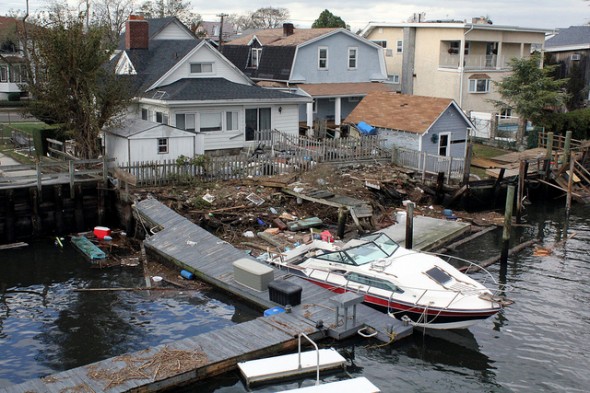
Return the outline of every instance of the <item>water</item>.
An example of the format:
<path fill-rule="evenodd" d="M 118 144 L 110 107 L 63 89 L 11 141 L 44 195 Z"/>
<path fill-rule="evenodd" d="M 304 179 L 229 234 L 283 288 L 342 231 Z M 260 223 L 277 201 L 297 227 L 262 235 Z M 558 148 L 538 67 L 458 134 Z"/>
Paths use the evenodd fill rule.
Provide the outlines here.
<path fill-rule="evenodd" d="M 360 340 L 343 343 L 324 343 L 336 347 L 350 360 L 346 372 L 328 375 L 322 378 L 325 382 L 364 376 L 385 392 L 587 392 L 590 381 L 588 356 L 590 349 L 590 208 L 574 205 L 567 233 L 576 234 L 561 246 L 564 236 L 564 208 L 532 207 L 527 209 L 526 226 L 517 228 L 513 237 L 513 245 L 534 238 L 541 238 L 543 247 L 554 247 L 551 256 L 534 257 L 532 248 L 510 258 L 506 276 L 501 278 L 499 265 L 492 265 L 489 270 L 496 278 L 513 287 L 508 295 L 516 303 L 496 316 L 481 322 L 468 330 L 438 332 L 435 337 L 417 332 L 410 338 L 388 346 L 370 345 Z M 248 392 L 236 371 L 210 381 L 179 390 L 185 392 L 243 393 Z M 502 231 L 496 231 L 459 250 L 458 256 L 482 260 L 499 253 Z M 313 377 L 305 380 L 254 387 L 253 392 L 272 392 L 314 385 Z"/>
<path fill-rule="evenodd" d="M 326 341 L 321 344 L 335 347 L 350 360 L 346 371 L 323 376 L 322 381 L 334 381 L 364 375 L 384 392 L 586 392 L 590 377 L 587 372 L 590 347 L 590 209 L 577 205 L 573 208 L 567 233 L 564 227 L 564 210 L 559 207 L 529 207 L 525 226 L 515 229 L 514 243 L 540 237 L 545 247 L 555 246 L 551 255 L 540 257 L 527 250 L 511 258 L 505 276 L 501 276 L 499 266 L 495 265 L 489 269 L 495 277 L 514 288 L 508 295 L 516 303 L 501 313 L 465 331 L 437 333 L 436 337 L 419 333 L 390 346 L 356 339 L 342 343 Z M 106 286 L 115 278 L 121 280 L 121 286 L 139 285 L 141 273 L 129 268 L 99 271 L 92 269 L 66 250 L 62 253 L 50 247 L 40 255 L 25 250 L 0 253 L 0 280 L 7 288 L 40 292 L 47 288 L 47 297 L 25 293 L 11 294 L 5 303 L 0 302 L 0 386 L 97 360 L 124 352 L 170 341 L 243 320 L 240 304 L 234 304 L 214 293 L 184 294 L 107 293 L 103 294 L 73 293 L 72 289 L 82 285 Z M 181 392 L 248 392 L 236 371 L 176 391 Z M 501 234 L 498 230 L 461 249 L 458 256 L 479 260 L 498 254 Z M 313 385 L 313 378 L 253 387 L 255 392 L 269 392 Z M 571 237 L 564 243 L 565 232 Z"/>
<path fill-rule="evenodd" d="M 111 357 L 192 336 L 254 318 L 259 313 L 215 291 L 151 291 L 75 292 L 78 287 L 143 287 L 143 273 L 140 267 L 93 268 L 78 252 L 68 245 L 62 250 L 49 241 L 35 243 L 25 249 L 0 251 L 0 294 L 3 288 L 7 290 L 5 297 L 0 297 L 0 388 Z"/>

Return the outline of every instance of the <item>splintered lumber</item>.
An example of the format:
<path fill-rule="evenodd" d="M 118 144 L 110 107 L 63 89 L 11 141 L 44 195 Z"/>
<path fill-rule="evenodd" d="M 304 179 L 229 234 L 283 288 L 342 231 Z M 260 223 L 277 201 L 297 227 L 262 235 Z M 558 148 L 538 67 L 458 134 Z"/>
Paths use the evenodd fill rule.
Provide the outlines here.
<path fill-rule="evenodd" d="M 470 273 L 475 272 L 481 270 L 481 268 L 485 268 L 501 260 L 501 255 L 497 255 L 499 256 L 492 257 L 485 260 L 480 263 L 479 266 L 471 265 L 473 266 L 465 266 L 458 269 L 465 273 Z M 527 241 L 516 246 L 512 248 L 508 251 L 508 256 L 512 255 L 521 251 L 526 248 L 530 247 L 534 244 L 539 242 L 539 239 L 533 239 L 528 241 Z"/>

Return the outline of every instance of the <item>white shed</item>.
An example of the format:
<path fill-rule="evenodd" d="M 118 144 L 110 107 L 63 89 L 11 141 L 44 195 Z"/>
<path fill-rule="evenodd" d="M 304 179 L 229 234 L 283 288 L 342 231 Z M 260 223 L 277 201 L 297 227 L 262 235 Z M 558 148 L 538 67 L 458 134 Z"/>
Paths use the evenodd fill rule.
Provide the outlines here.
<path fill-rule="evenodd" d="M 135 118 L 126 118 L 121 124 L 104 130 L 104 138 L 105 154 L 109 157 L 114 158 L 117 164 L 130 162 L 157 161 L 175 159 L 182 155 L 188 157 L 193 157 L 204 152 L 202 136 L 195 132 L 182 130 L 168 125 Z"/>

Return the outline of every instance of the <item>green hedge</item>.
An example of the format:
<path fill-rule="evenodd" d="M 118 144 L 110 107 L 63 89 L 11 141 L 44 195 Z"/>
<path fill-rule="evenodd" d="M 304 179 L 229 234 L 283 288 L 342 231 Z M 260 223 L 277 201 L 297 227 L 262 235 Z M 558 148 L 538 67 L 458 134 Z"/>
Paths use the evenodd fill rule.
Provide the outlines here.
<path fill-rule="evenodd" d="M 543 125 L 546 131 L 552 131 L 558 134 L 565 135 L 566 131 L 571 130 L 573 138 L 582 140 L 586 139 L 590 139 L 590 108 L 581 109 L 565 113 L 556 113 L 547 115 L 544 120 Z"/>

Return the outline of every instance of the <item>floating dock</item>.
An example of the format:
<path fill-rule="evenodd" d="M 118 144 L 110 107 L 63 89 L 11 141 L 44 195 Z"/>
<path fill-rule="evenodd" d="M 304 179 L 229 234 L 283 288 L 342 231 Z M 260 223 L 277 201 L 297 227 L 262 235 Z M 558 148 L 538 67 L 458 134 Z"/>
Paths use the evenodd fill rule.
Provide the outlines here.
<path fill-rule="evenodd" d="M 326 370 L 331 370 L 339 368 L 344 369 L 347 360 L 334 349 L 321 349 L 318 351 L 309 351 L 289 354 L 267 358 L 259 359 L 238 363 L 238 367 L 247 385 L 292 377 Z"/>
<path fill-rule="evenodd" d="M 274 269 L 262 264 L 173 211 L 155 199 L 147 199 L 134 205 L 135 212 L 146 228 L 151 228 L 152 235 L 143 242 L 149 254 L 175 264 L 180 268 L 191 272 L 201 279 L 263 309 L 270 309 L 279 305 L 269 299 L 269 291 L 259 291 L 236 281 L 234 277 L 234 262 L 247 258 L 251 262 L 271 269 L 274 280 L 284 280 L 302 287 L 301 304 L 292 307 L 290 313 L 284 312 L 235 325 L 171 343 L 116 357 L 5 388 L 0 391 L 9 393 L 83 391 L 108 392 L 162 391 L 177 386 L 195 382 L 236 369 L 239 362 L 287 353 L 297 349 L 297 338 L 302 332 L 314 341 L 329 337 L 343 339 L 361 330 L 372 331 L 371 336 L 382 342 L 392 342 L 411 335 L 413 327 L 362 304 L 355 305 L 355 313 L 344 318 L 337 310 L 352 301 L 284 271 Z"/>
<path fill-rule="evenodd" d="M 363 393 L 378 393 L 382 391 L 364 377 L 358 377 L 348 380 L 344 380 L 320 385 L 312 386 L 291 390 L 278 392 L 279 393 L 342 393 L 346 392 Z"/>
<path fill-rule="evenodd" d="M 106 259 L 106 253 L 84 236 L 73 236 L 71 239 L 72 244 L 88 259 L 92 262 L 97 262 Z"/>

